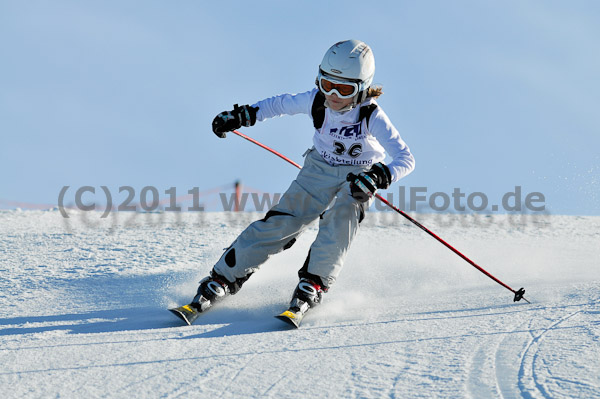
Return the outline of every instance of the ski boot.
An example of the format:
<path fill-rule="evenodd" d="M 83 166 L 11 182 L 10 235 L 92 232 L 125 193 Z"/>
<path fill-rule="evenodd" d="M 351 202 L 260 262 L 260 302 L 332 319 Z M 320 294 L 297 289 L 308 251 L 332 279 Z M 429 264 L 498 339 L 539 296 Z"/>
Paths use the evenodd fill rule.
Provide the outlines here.
<path fill-rule="evenodd" d="M 298 328 L 304 316 L 308 310 L 320 304 L 322 300 L 322 296 L 323 292 L 327 292 L 320 285 L 306 278 L 301 278 L 299 283 L 294 292 L 288 310 L 277 316 L 276 317 Z"/>
<path fill-rule="evenodd" d="M 190 304 L 169 310 L 190 325 L 197 319 L 199 315 L 207 310 L 216 303 L 222 301 L 226 296 L 232 295 L 238 292 L 242 285 L 251 275 L 238 279 L 233 283 L 231 283 L 213 270 L 208 277 L 201 280 L 196 295 Z"/>
<path fill-rule="evenodd" d="M 229 284 L 226 279 L 215 272 L 211 271 L 210 276 L 206 277 L 201 281 L 196 294 L 190 305 L 195 308 L 199 312 L 204 312 L 214 304 L 222 300 L 231 293 L 230 290 Z"/>

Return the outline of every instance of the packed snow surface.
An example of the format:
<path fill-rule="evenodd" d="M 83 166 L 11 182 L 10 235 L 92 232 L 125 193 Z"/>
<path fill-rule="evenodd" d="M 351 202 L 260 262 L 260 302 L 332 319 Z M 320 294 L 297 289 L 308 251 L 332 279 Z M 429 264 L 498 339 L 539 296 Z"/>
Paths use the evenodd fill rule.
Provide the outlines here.
<path fill-rule="evenodd" d="M 104 219 L 94 212 L 74 212 L 65 220 L 58 211 L 0 211 L 0 398 L 60 397 L 273 398 L 600 398 L 600 217 L 542 216 L 414 215 L 420 221 L 513 289 L 524 287 L 530 303 L 512 301 L 513 293 L 488 278 L 396 213 L 369 213 L 348 256 L 344 270 L 322 305 L 307 315 L 301 328 L 293 331 L 273 316 L 285 309 L 297 281 L 297 275 L 316 232 L 316 225 L 309 228 L 294 247 L 271 258 L 237 294 L 200 317 L 194 326 L 184 326 L 166 308 L 189 302 L 199 282 L 242 228 L 262 215 L 251 213 L 115 213 Z"/>

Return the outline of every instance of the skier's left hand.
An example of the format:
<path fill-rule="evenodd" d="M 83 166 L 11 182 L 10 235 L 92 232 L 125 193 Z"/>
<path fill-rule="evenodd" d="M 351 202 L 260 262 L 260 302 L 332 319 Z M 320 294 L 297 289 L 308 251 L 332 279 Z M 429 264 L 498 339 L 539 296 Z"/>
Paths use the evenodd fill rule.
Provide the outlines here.
<path fill-rule="evenodd" d="M 350 173 L 347 175 L 347 179 L 350 183 L 351 196 L 360 202 L 366 202 L 373 197 L 377 189 L 387 189 L 392 181 L 390 169 L 384 164 L 380 162 L 374 165 L 369 171 L 363 172 L 357 175 Z"/>

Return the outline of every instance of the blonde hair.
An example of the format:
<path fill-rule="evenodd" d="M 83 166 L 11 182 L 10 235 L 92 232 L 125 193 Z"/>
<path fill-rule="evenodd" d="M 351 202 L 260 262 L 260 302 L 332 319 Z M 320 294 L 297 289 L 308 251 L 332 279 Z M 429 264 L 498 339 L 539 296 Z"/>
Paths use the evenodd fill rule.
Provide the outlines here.
<path fill-rule="evenodd" d="M 383 94 L 384 93 L 383 90 L 382 86 L 372 86 L 374 87 L 369 87 L 367 90 L 367 98 L 371 97 L 373 98 L 377 98 Z"/>

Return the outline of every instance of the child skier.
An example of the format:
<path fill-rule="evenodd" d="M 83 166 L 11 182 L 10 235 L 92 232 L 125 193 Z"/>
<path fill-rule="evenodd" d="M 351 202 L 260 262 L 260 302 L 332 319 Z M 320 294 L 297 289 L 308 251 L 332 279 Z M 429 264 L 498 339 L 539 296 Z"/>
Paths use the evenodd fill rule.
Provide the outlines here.
<path fill-rule="evenodd" d="M 288 313 L 299 322 L 307 310 L 320 303 L 323 295 L 334 283 L 343 265 L 344 258 L 377 189 L 386 189 L 392 183 L 409 174 L 414 168 L 415 163 L 412 154 L 387 116 L 374 99 L 383 93 L 381 88 L 371 87 L 375 69 L 373 53 L 369 46 L 359 40 L 347 40 L 335 44 L 326 52 L 320 65 L 316 81 L 317 88 L 301 94 L 285 94 L 260 101 L 253 105 L 235 106 L 233 110 L 220 113 L 212 122 L 212 130 L 219 138 L 226 138 L 226 132 L 277 116 L 304 113 L 312 118 L 315 129 L 313 140 L 314 146 L 305 153 L 304 166 L 278 203 L 261 219 L 248 226 L 226 250 L 207 277 L 201 281 L 196 295 L 189 307 L 196 313 L 204 311 L 230 294 L 235 294 L 255 271 L 272 255 L 290 248 L 309 224 L 319 218 L 319 232 L 298 275 L 300 280 L 294 292 Z M 382 163 L 387 153 L 392 159 L 388 165 Z"/>

